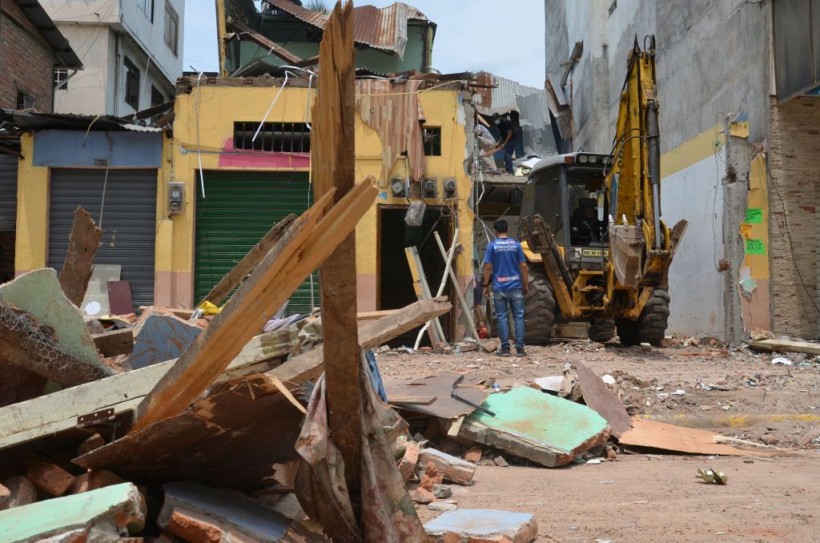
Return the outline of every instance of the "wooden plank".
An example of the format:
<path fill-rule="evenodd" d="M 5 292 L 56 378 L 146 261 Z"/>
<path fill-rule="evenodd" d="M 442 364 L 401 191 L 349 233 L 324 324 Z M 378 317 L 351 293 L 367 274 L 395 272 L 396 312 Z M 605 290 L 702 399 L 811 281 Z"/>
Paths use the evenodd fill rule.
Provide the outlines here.
<path fill-rule="evenodd" d="M 416 247 L 406 247 L 405 251 L 409 267 L 413 281 L 413 285 L 416 295 L 419 300 L 430 299 L 431 295 Z M 426 328 L 433 348 L 438 349 L 446 345 L 443 339 L 444 335 L 442 327 L 437 319 L 433 319 L 433 325 Z"/>
<path fill-rule="evenodd" d="M 357 319 L 360 321 L 374 320 L 390 315 L 394 313 L 399 310 L 393 309 L 383 310 L 367 312 L 361 312 L 357 313 Z"/>
<path fill-rule="evenodd" d="M 77 417 L 105 409 L 113 409 L 115 415 L 126 413 L 134 409 L 155 386 L 174 364 L 176 359 L 164 362 L 56 392 L 26 401 L 0 408 L 0 449 L 40 438 L 76 427 Z M 277 331 L 257 336 L 246 345 L 216 382 L 221 382 L 253 373 L 256 365 L 291 352 L 298 344 L 276 341 Z"/>
<path fill-rule="evenodd" d="M 461 287 L 459 283 L 455 272 L 451 267 L 449 270 L 449 276 L 452 282 L 453 288 L 456 292 L 456 296 L 468 326 L 468 331 L 475 340 L 480 342 L 480 339 L 473 318 L 472 311 L 465 298 Z M 446 258 L 446 251 L 438 232 L 434 231 L 434 236 L 440 251 L 442 258 Z"/>
<path fill-rule="evenodd" d="M 633 418 L 633 427 L 622 435 L 619 441 L 622 445 L 658 449 L 682 453 L 707 455 L 746 456 L 773 456 L 783 453 L 770 450 L 748 449 L 742 449 L 729 445 L 717 443 L 718 435 L 708 431 L 683 427 L 645 419 Z"/>
<path fill-rule="evenodd" d="M 240 39 L 245 39 L 251 41 L 264 48 L 270 53 L 274 54 L 287 62 L 288 64 L 295 65 L 302 61 L 302 58 L 292 53 L 240 21 L 227 17 L 227 27 L 240 34 Z"/>
<path fill-rule="evenodd" d="M 612 435 L 618 438 L 632 427 L 632 421 L 623 403 L 604 383 L 595 373 L 581 362 L 575 362 L 574 365 L 576 369 L 581 390 L 585 403 L 606 419 L 612 429 Z"/>
<path fill-rule="evenodd" d="M 436 449 L 429 448 L 427 449 L 422 449 L 419 454 L 419 464 L 426 467 L 428 463 L 432 463 L 435 467 L 437 472 L 443 475 L 445 480 L 462 485 L 471 485 L 474 474 L 476 469 L 475 465 L 460 458 L 447 454 Z"/>
<path fill-rule="evenodd" d="M 775 352 L 796 352 L 816 355 L 820 355 L 820 344 L 811 342 L 782 339 L 765 339 L 767 340 L 751 341 L 749 344 L 752 349 Z"/>
<path fill-rule="evenodd" d="M 196 307 L 200 307 L 206 300 L 218 306 L 228 295 L 236 287 L 258 266 L 267 253 L 296 219 L 296 214 L 290 214 L 273 226 L 248 252 L 212 289 Z"/>
<path fill-rule="evenodd" d="M 62 268 L 59 276 L 59 280 L 64 293 L 74 305 L 79 306 L 83 300 L 93 268 L 92 261 L 101 241 L 102 231 L 96 225 L 90 214 L 81 207 L 76 207 L 74 221 L 70 235 L 68 247 Z"/>
<path fill-rule="evenodd" d="M 388 403 L 399 405 L 405 404 L 424 405 L 429 405 L 436 401 L 437 396 L 433 395 L 424 395 L 402 394 L 395 394 L 388 397 Z"/>
<path fill-rule="evenodd" d="M 323 342 L 322 349 L 326 355 L 325 374 L 328 420 L 331 435 L 343 458 L 347 490 L 352 499 L 355 518 L 360 519 L 361 514 L 359 497 L 363 422 L 361 380 L 362 363 L 358 337 L 357 316 L 356 246 L 354 232 L 350 232 L 320 268 L 320 278 Z M 354 188 L 355 162 L 355 56 L 353 44 L 353 23 L 352 2 L 347 2 L 343 10 L 337 2 L 325 26 L 319 52 L 321 69 L 317 81 L 318 95 L 312 111 L 311 150 L 317 158 L 311 162 L 314 195 L 316 199 L 336 189 L 336 202 Z M 348 540 L 352 535 L 342 523 L 327 528 L 333 539 Z"/>
<path fill-rule="evenodd" d="M 319 221 L 320 215 L 332 198 L 332 192 L 328 193 L 297 220 L 289 231 L 274 247 L 213 320 L 208 328 L 175 364 L 140 405 L 132 431 L 137 431 L 158 420 L 180 413 L 216 379 L 257 330 L 261 329 L 269 316 L 270 308 L 281 306 L 307 277 L 355 227 L 358 221 L 373 204 L 379 190 L 371 183 L 361 183 L 352 190 Z"/>
<path fill-rule="evenodd" d="M 105 357 L 131 353 L 134 345 L 134 337 L 132 328 L 125 328 L 112 330 L 98 334 L 91 334 L 96 348 Z"/>

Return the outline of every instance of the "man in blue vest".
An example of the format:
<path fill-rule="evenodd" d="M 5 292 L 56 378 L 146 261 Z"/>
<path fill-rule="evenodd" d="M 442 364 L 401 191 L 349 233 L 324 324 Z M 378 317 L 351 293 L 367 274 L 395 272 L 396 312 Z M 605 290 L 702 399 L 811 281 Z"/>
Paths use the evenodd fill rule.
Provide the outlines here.
<path fill-rule="evenodd" d="M 508 237 L 508 222 L 500 218 L 493 224 L 497 238 L 486 247 L 483 263 L 483 294 L 488 297 L 492 283 L 493 299 L 497 322 L 501 356 L 510 356 L 508 314 L 508 306 L 513 314 L 516 351 L 516 356 L 526 356 L 524 349 L 524 317 L 525 297 L 528 291 L 528 272 L 526 260 L 520 243 Z"/>

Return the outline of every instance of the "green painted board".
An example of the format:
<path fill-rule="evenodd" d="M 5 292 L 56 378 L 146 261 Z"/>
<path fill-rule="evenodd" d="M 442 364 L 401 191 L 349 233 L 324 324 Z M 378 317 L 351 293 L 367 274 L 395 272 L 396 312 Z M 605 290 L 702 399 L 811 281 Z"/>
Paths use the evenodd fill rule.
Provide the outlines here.
<path fill-rule="evenodd" d="M 112 521 L 118 529 L 128 527 L 132 533 L 143 529 L 145 514 L 141 497 L 136 487 L 130 483 L 123 483 L 80 494 L 46 500 L 0 512 L 0 541 L 10 543 L 35 541 L 53 535 L 73 530 L 87 528 L 101 520 Z"/>
<path fill-rule="evenodd" d="M 529 387 L 519 387 L 504 393 L 491 394 L 483 403 L 483 407 L 495 413 L 495 417 L 476 410 L 462 424 L 458 435 L 487 445 L 491 445 L 516 455 L 552 467 L 566 464 L 590 448 L 605 442 L 611 431 L 605 419 L 595 411 L 587 406 L 544 393 Z"/>

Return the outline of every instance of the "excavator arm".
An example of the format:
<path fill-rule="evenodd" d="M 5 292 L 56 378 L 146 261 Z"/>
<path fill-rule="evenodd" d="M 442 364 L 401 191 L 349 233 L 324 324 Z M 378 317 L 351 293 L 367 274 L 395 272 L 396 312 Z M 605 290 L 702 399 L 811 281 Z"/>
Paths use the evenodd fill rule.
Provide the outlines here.
<path fill-rule="evenodd" d="M 606 176 L 606 188 L 609 204 L 609 231 L 611 250 L 610 269 L 619 285 L 625 287 L 666 287 L 669 267 L 677 244 L 685 231 L 686 221 L 681 221 L 671 231 L 661 219 L 659 103 L 656 92 L 655 57 L 655 40 L 652 36 L 645 39 L 643 50 L 636 39 L 628 61 L 627 76 L 621 92 L 618 121 L 612 150 L 613 166 Z"/>

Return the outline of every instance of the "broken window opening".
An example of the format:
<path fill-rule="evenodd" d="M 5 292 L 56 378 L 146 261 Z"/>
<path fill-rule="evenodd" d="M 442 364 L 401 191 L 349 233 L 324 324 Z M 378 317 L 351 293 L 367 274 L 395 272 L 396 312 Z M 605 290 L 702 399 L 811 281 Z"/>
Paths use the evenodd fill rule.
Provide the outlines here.
<path fill-rule="evenodd" d="M 441 156 L 441 127 L 422 127 L 422 135 L 424 151 L 424 156 Z"/>
<path fill-rule="evenodd" d="M 234 148 L 239 149 L 272 152 L 310 153 L 310 131 L 306 123 L 296 123 L 264 122 L 254 142 L 253 137 L 259 126 L 259 122 L 234 122 Z"/>
<path fill-rule="evenodd" d="M 67 90 L 68 88 L 69 70 L 66 68 L 54 68 L 53 84 L 56 90 Z"/>
<path fill-rule="evenodd" d="M 126 57 L 124 57 L 125 77 L 125 95 L 124 99 L 127 104 L 136 110 L 139 110 L 139 99 L 140 73 L 139 69 Z"/>

